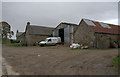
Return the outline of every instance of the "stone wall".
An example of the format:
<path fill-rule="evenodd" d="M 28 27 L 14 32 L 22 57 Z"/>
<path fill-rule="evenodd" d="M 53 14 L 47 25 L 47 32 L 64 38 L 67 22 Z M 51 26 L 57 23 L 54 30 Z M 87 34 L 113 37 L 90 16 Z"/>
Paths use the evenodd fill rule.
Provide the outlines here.
<path fill-rule="evenodd" d="M 40 35 L 34 35 L 26 34 L 26 39 L 27 45 L 37 45 L 38 43 L 39 42 L 44 40 L 48 37 L 50 36 Z"/>
<path fill-rule="evenodd" d="M 29 44 L 32 45 L 37 45 L 38 43 L 39 42 L 44 40 L 48 37 L 50 36 L 40 35 L 29 35 L 30 39 L 29 40 Z"/>
<path fill-rule="evenodd" d="M 99 33 L 95 33 L 96 41 L 96 47 L 99 48 L 110 48 L 114 47 L 114 42 L 117 42 L 118 40 L 118 35 L 109 34 Z M 120 36 L 120 35 L 119 34 L 119 36 Z"/>
<path fill-rule="evenodd" d="M 95 40 L 94 31 L 83 21 L 82 21 L 77 29 L 74 34 L 74 42 L 77 43 L 85 45 L 88 45 L 90 47 L 95 47 Z"/>
<path fill-rule="evenodd" d="M 25 43 L 25 35 L 23 34 L 17 37 L 18 42 L 19 40 L 21 43 Z"/>
<path fill-rule="evenodd" d="M 31 41 L 32 40 L 28 32 L 28 30 L 26 30 L 25 39 L 26 39 L 26 43 L 27 45 L 31 45 L 32 44 Z"/>

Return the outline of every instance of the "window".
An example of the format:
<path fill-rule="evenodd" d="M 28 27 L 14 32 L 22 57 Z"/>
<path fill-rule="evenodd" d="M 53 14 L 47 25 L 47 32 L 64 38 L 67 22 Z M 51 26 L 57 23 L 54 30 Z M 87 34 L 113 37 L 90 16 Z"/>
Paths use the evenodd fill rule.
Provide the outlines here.
<path fill-rule="evenodd" d="M 96 26 L 91 20 L 85 19 L 84 20 L 88 25 L 92 26 Z"/>
<path fill-rule="evenodd" d="M 48 42 L 51 42 L 51 39 L 49 39 Z"/>
<path fill-rule="evenodd" d="M 105 23 L 99 22 L 102 27 L 110 29 L 111 27 L 107 24 Z"/>

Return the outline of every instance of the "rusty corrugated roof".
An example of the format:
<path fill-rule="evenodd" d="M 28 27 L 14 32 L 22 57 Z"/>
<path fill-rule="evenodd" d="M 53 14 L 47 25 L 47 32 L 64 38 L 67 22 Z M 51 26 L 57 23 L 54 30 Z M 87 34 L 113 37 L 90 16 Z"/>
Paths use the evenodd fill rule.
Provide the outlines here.
<path fill-rule="evenodd" d="M 89 25 L 87 26 L 89 26 L 96 32 L 104 33 L 115 34 L 120 34 L 120 26 L 118 25 L 109 24 L 101 22 L 93 21 L 94 20 L 83 19 L 86 23 L 87 24 Z M 92 25 L 88 24 L 86 21 L 93 23 L 95 25 Z"/>

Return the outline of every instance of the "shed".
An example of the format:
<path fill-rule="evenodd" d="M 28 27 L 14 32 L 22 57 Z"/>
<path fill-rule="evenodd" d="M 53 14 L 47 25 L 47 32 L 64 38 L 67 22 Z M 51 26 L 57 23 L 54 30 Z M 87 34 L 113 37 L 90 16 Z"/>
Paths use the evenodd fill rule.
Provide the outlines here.
<path fill-rule="evenodd" d="M 52 35 L 54 28 L 50 27 L 40 26 L 34 25 L 30 25 L 30 22 L 28 22 L 26 27 L 25 34 L 26 42 L 28 45 L 32 45 L 36 44 L 40 41 L 45 40 L 45 38 L 52 36 Z"/>
<path fill-rule="evenodd" d="M 74 31 L 77 29 L 78 25 L 70 23 L 62 22 L 54 29 L 53 34 L 53 36 L 60 37 L 61 37 L 61 39 L 62 43 L 67 44 L 72 44 L 74 41 Z"/>

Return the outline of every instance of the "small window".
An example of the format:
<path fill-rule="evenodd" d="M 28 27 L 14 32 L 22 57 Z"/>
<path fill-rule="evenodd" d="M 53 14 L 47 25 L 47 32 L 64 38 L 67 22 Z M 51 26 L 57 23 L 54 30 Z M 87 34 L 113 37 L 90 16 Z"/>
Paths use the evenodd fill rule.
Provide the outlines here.
<path fill-rule="evenodd" d="M 110 29 L 111 27 L 107 24 L 105 23 L 99 22 L 102 27 Z"/>
<path fill-rule="evenodd" d="M 96 26 L 91 20 L 85 19 L 84 20 L 88 25 L 92 26 Z"/>

